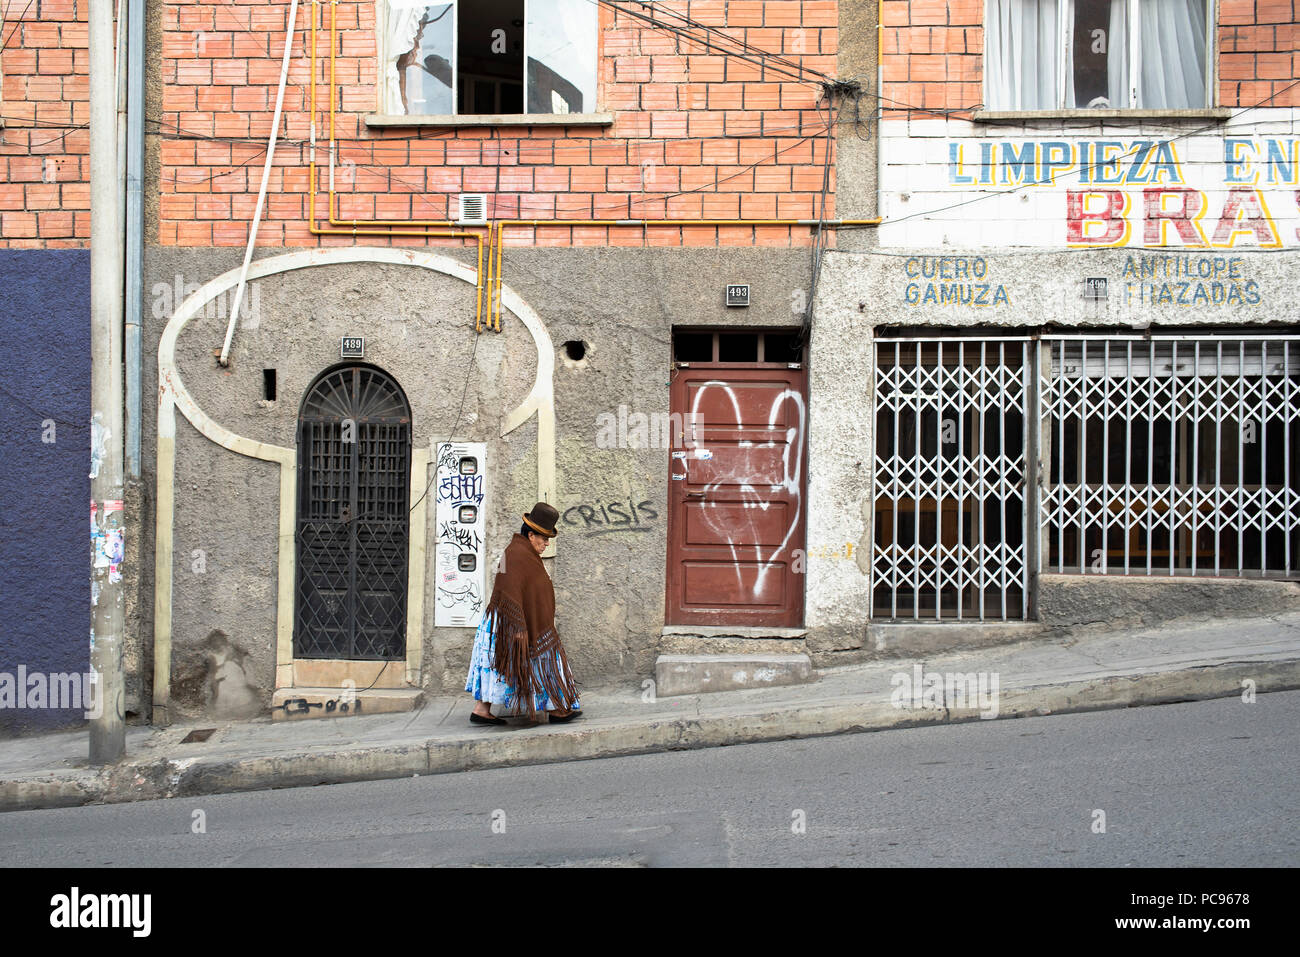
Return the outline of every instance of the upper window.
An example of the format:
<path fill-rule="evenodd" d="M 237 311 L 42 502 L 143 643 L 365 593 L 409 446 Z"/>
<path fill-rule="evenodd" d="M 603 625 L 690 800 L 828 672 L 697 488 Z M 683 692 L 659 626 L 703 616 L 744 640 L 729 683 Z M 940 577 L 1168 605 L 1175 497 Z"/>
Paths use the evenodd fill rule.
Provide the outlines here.
<path fill-rule="evenodd" d="M 1211 0 L 988 0 L 986 27 L 986 103 L 989 110 L 1140 109 L 1150 110 L 1205 109 L 1209 104 L 1208 10 Z"/>
<path fill-rule="evenodd" d="M 425 0 L 386 0 L 387 14 L 383 37 L 383 112 L 396 115 L 580 113 L 596 111 L 597 43 L 597 5 L 589 0 L 462 0 L 430 4 Z"/>

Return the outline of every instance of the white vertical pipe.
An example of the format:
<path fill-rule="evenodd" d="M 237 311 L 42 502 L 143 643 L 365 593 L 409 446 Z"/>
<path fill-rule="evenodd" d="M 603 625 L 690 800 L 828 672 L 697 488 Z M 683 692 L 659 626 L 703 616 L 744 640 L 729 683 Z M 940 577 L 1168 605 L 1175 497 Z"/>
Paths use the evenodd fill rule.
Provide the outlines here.
<path fill-rule="evenodd" d="M 282 60 L 282 67 L 259 192 L 253 218 L 250 224 L 244 260 L 231 311 L 219 361 L 223 367 L 229 364 L 229 353 L 241 306 L 252 256 L 255 246 L 258 227 L 265 200 L 281 115 L 296 21 L 297 0 L 291 0 L 287 29 Z"/>

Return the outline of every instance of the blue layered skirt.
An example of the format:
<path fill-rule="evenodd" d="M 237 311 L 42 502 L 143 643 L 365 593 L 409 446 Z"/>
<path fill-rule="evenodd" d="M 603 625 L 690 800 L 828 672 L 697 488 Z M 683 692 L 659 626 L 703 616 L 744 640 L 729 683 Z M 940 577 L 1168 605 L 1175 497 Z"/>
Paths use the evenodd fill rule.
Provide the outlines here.
<path fill-rule="evenodd" d="M 465 690 L 478 700 L 512 713 L 526 712 L 525 704 L 516 700 L 518 696 L 516 690 L 493 667 L 495 652 L 495 614 L 485 614 L 477 630 L 473 646 Z M 553 650 L 533 659 L 534 675 L 540 676 L 547 668 L 554 669 L 558 668 L 558 651 Z M 534 694 L 534 711 L 564 710 L 564 702 L 551 702 L 544 692 Z M 582 706 L 576 701 L 572 709 L 579 710 Z"/>

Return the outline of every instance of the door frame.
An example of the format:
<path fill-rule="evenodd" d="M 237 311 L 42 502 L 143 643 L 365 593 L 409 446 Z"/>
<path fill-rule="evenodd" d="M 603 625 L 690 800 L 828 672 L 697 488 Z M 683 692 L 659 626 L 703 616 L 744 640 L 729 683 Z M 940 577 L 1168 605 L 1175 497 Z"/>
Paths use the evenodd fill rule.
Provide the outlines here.
<path fill-rule="evenodd" d="M 682 520 L 673 492 L 674 448 L 670 448 L 667 464 L 665 571 L 665 625 L 673 627 L 726 628 L 756 627 L 777 629 L 800 628 L 804 625 L 807 603 L 807 515 L 810 417 L 809 394 L 808 343 L 803 343 L 798 363 L 800 381 L 799 393 L 803 409 L 803 433 L 799 439 L 800 471 L 798 494 L 798 532 L 788 549 L 803 558 L 803 571 L 791 573 L 797 582 L 797 602 L 787 616 L 794 620 L 777 623 L 746 623 L 702 624 L 695 622 L 675 622 L 673 613 L 675 588 L 680 587 L 680 560 L 674 561 L 674 538 Z M 684 369 L 705 369 L 722 373 L 733 371 L 750 371 L 765 372 L 780 368 L 789 371 L 790 361 L 723 362 L 715 360 L 720 350 L 718 335 L 734 334 L 759 336 L 759 354 L 766 356 L 766 335 L 790 336 L 798 334 L 798 327 L 775 326 L 699 327 L 686 325 L 673 327 L 670 338 L 669 413 L 673 414 L 678 373 Z M 678 361 L 675 350 L 677 335 L 713 335 L 713 360 L 707 362 L 696 360 Z"/>
<path fill-rule="evenodd" d="M 413 580 L 423 581 L 414 564 L 413 544 L 418 537 L 423 551 L 423 511 L 417 527 L 415 515 L 409 504 L 423 484 L 416 481 L 419 475 L 413 431 L 413 417 L 410 401 L 398 380 L 385 369 L 365 361 L 346 361 L 332 364 L 317 374 L 303 392 L 297 417 L 295 450 L 297 458 L 294 533 L 294 606 L 292 656 L 296 672 L 301 665 L 320 662 L 344 662 L 362 665 L 384 662 L 384 672 L 394 662 L 410 659 Z M 302 526 L 302 499 L 304 488 L 310 481 L 309 462 L 303 462 L 303 428 L 308 423 L 304 418 L 306 407 L 315 390 L 331 376 L 345 371 L 351 372 L 353 379 L 351 388 L 355 388 L 357 374 L 364 370 L 380 375 L 394 388 L 406 414 L 390 424 L 404 424 L 406 431 L 406 474 L 403 481 L 406 497 L 404 565 L 400 587 L 402 604 L 401 625 L 403 630 L 401 654 L 392 657 L 368 656 L 331 657 L 327 655 L 300 655 L 299 641 L 301 624 L 302 580 L 304 573 Z M 350 640 L 355 652 L 355 632 L 359 586 L 356 577 L 356 567 L 349 569 L 349 596 L 353 621 L 349 623 L 353 633 Z M 360 451 L 360 429 L 368 420 L 359 419 L 353 425 L 358 432 L 352 453 L 353 486 L 356 481 L 357 457 Z M 426 449 L 422 457 L 426 473 L 429 455 Z M 326 418 L 315 417 L 312 422 L 330 421 Z M 354 529 L 352 546 L 356 546 Z"/>

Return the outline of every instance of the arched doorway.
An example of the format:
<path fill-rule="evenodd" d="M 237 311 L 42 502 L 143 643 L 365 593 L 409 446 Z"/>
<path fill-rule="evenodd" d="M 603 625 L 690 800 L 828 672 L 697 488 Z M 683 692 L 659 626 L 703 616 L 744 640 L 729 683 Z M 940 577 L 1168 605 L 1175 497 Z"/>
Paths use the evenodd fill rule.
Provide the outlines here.
<path fill-rule="evenodd" d="M 401 388 L 389 375 L 370 365 L 351 364 L 333 367 L 320 375 L 308 390 L 300 412 L 298 428 L 298 488 L 296 534 L 297 576 L 294 630 L 294 657 L 301 658 L 393 660 L 405 657 L 407 608 L 411 431 L 410 406 Z"/>

